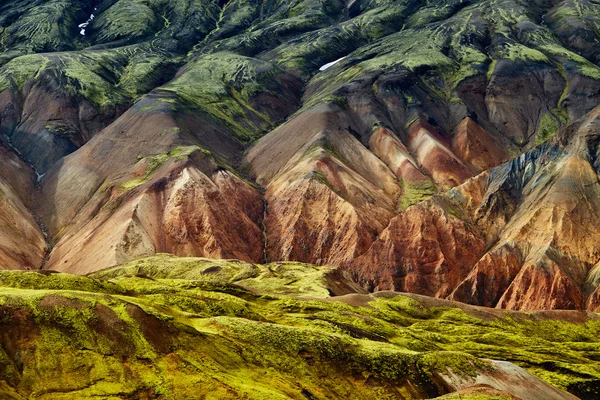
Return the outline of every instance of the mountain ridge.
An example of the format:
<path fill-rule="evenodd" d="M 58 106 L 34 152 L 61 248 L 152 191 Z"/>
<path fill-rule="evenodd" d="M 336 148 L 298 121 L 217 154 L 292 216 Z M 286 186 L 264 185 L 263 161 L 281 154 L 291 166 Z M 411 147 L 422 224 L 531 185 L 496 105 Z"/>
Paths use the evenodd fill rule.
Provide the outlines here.
<path fill-rule="evenodd" d="M 319 264 L 344 265 L 368 288 L 397 288 L 392 282 L 415 252 L 422 259 L 433 242 L 422 241 L 416 231 L 409 231 L 401 259 L 376 254 L 397 221 L 418 215 L 419 223 L 446 224 L 447 211 L 425 210 L 423 201 L 436 193 L 446 197 L 478 176 L 549 140 L 560 130 L 592 112 L 600 97 L 600 70 L 595 48 L 600 9 L 593 1 L 434 1 L 424 4 L 414 1 L 269 1 L 260 6 L 248 1 L 82 1 L 68 8 L 69 0 L 32 1 L 12 1 L 1 8 L 0 126 L 4 147 L 32 165 L 4 171 L 0 177 L 9 195 L 1 198 L 30 224 L 15 226 L 12 214 L 0 217 L 0 247 L 5 256 L 2 268 L 42 268 L 77 273 L 87 273 L 156 253 L 238 259 L 255 262 L 291 260 Z M 421 269 L 461 270 L 449 282 L 418 284 L 398 288 L 481 304 L 518 309 L 557 308 L 596 308 L 593 273 L 587 283 L 573 268 L 588 271 L 596 250 L 591 243 L 583 255 L 557 244 L 544 264 L 552 272 L 543 276 L 526 275 L 538 270 L 534 266 L 521 269 L 525 236 L 479 263 L 503 219 L 512 217 L 510 200 L 495 221 L 474 231 L 459 218 L 448 225 L 470 237 L 464 249 L 445 249 L 456 254 Z M 500 300 L 506 281 L 489 293 L 481 293 L 477 277 L 508 281 L 517 292 Z M 537 301 L 524 301 L 521 292 L 534 280 L 543 292 L 557 284 L 570 300 L 556 302 L 563 294 L 527 294 Z M 76 27 L 94 14 L 83 36 Z M 27 245 L 17 253 L 11 238 L 16 237 Z M 42 9 L 54 16 L 36 25 Z M 452 212 L 470 219 L 462 204 Z M 14 180 L 35 181 L 20 189 Z M 149 17 L 143 21 L 131 17 L 133 12 Z M 522 270 L 524 275 L 515 281 L 513 274 Z"/>
<path fill-rule="evenodd" d="M 600 397 L 600 155 L 600 2 L 593 0 L 55 0 L 7 0 L 0 4 L 0 398 L 5 399 L 365 399 L 448 399 L 481 400 L 594 399 Z"/>

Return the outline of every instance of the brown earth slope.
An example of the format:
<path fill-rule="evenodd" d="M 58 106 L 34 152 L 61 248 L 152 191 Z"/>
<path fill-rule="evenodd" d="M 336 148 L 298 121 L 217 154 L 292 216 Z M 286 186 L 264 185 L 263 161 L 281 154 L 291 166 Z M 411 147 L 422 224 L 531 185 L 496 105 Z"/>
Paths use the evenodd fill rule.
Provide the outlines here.
<path fill-rule="evenodd" d="M 350 266 L 358 278 L 374 288 L 413 292 L 491 307 L 515 309 L 581 309 L 598 310 L 597 265 L 600 255 L 600 217 L 598 168 L 597 155 L 600 150 L 600 109 L 599 107 L 551 141 L 497 168 L 492 169 L 456 188 L 413 207 L 394 219 L 369 250 Z"/>
<path fill-rule="evenodd" d="M 0 141 L 0 188 L 0 269 L 29 269 L 38 268 L 42 265 L 47 249 L 46 241 L 43 232 L 29 210 L 34 206 L 35 190 L 34 183 L 36 178 L 33 169 L 18 158 L 4 143 Z"/>

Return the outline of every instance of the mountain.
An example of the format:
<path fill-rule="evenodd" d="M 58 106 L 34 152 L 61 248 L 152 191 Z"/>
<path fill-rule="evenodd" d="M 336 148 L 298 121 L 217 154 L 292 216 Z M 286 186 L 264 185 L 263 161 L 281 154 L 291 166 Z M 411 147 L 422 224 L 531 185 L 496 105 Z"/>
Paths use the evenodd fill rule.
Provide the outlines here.
<path fill-rule="evenodd" d="M 40 271 L 0 271 L 0 397 L 4 399 L 175 399 L 186 398 L 227 399 L 355 399 L 374 398 L 417 399 L 433 397 L 471 399 L 569 399 L 597 397 L 600 372 L 597 364 L 600 322 L 597 314 L 579 311 L 548 311 L 527 313 L 483 308 L 422 296 L 384 291 L 367 295 L 339 269 L 288 262 L 261 265 L 239 262 L 158 255 L 94 273 L 87 277 Z"/>
<path fill-rule="evenodd" d="M 7 0 L 0 3 L 0 399 L 414 399 L 600 399 L 600 1 L 591 0 Z"/>
<path fill-rule="evenodd" d="M 3 269 L 42 269 L 84 274 L 157 253 L 242 260 L 248 262 L 294 261 L 346 267 L 367 289 L 396 289 L 488 306 L 515 309 L 596 309 L 598 304 L 595 176 L 593 139 L 584 144 L 569 137 L 592 137 L 600 97 L 599 38 L 600 5 L 593 1 L 413 1 L 363 0 L 246 1 L 12 0 L 0 5 L 0 96 L 1 164 L 0 258 Z M 532 187 L 539 180 L 545 181 L 546 189 Z"/>
<path fill-rule="evenodd" d="M 598 203 L 600 191 L 598 155 L 600 151 L 600 106 L 545 143 L 505 164 L 490 170 L 445 193 L 418 204 L 395 218 L 368 251 L 355 262 L 358 277 L 372 287 L 414 292 L 491 307 L 514 309 L 577 309 L 600 310 L 598 283 L 598 264 L 600 236 L 598 229 L 600 210 Z"/>

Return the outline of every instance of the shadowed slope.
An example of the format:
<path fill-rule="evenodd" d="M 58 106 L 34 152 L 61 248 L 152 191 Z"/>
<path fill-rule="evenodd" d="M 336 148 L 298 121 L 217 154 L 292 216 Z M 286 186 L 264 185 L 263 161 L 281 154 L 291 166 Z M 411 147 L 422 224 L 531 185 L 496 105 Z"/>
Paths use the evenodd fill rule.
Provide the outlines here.
<path fill-rule="evenodd" d="M 1 269 L 25 269 L 36 268 L 41 265 L 46 254 L 47 247 L 44 235 L 29 210 L 33 207 L 33 199 L 35 188 L 34 183 L 36 179 L 33 170 L 13 153 L 0 140 L 0 169 L 3 173 L 0 177 L 0 261 Z"/>

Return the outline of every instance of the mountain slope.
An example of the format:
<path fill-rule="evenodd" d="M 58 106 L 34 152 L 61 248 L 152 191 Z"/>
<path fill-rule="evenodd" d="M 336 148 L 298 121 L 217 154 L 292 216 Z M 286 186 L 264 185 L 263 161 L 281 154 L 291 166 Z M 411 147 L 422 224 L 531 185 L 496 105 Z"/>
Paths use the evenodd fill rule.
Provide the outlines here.
<path fill-rule="evenodd" d="M 441 196 L 437 196 L 414 207 L 394 219 L 367 253 L 357 260 L 354 267 L 359 277 L 383 288 L 420 293 L 491 307 L 515 309 L 581 309 L 598 310 L 596 267 L 600 253 L 598 227 L 600 211 L 597 200 L 600 193 L 597 159 L 600 127 L 600 107 L 587 116 L 563 131 L 549 142 L 497 168 L 492 169 Z"/>
<path fill-rule="evenodd" d="M 20 194 L 10 194 L 13 210 L 0 221 L 0 250 L 10 268 L 42 268 L 84 274 L 162 251 L 184 256 L 235 258 L 250 262 L 293 261 L 347 266 L 367 288 L 397 288 L 484 305 L 521 309 L 556 308 L 597 309 L 596 231 L 568 233 L 569 226 L 594 226 L 596 170 L 572 157 L 553 164 L 563 175 L 546 168 L 538 175 L 555 189 L 523 194 L 531 206 L 511 202 L 512 187 L 492 197 L 485 179 L 502 186 L 495 174 L 519 163 L 534 164 L 533 158 L 556 133 L 587 115 L 600 103 L 600 71 L 598 53 L 600 6 L 594 1 L 509 0 L 399 1 L 386 0 L 202 1 L 136 1 L 12 0 L 0 6 L 0 127 L 7 150 L 30 172 L 19 173 Z M 508 202 L 483 219 L 472 213 L 490 199 Z M 575 145 L 568 141 L 555 141 L 550 148 L 571 154 Z M 13 237 L 24 238 L 27 247 L 16 257 Z M 2 167 L 0 182 L 10 181 L 16 173 Z M 458 193 L 469 199 L 466 205 L 451 197 Z M 585 193 L 564 194 L 571 186 Z M 582 249 L 573 249 L 580 239 L 585 242 Z M 524 164 L 518 176 L 530 174 Z M 422 202 L 438 192 L 442 197 Z M 526 244 L 535 235 L 534 249 Z"/>
<path fill-rule="evenodd" d="M 34 186 L 35 176 L 33 170 L 16 156 L 4 143 L 0 141 L 0 170 L 4 172 L 0 178 L 0 234 L 3 239 L 0 249 L 0 269 L 26 269 L 39 267 L 42 263 L 47 251 L 46 241 L 43 233 L 30 211 L 34 205 L 34 201 L 31 197 L 35 190 Z"/>

